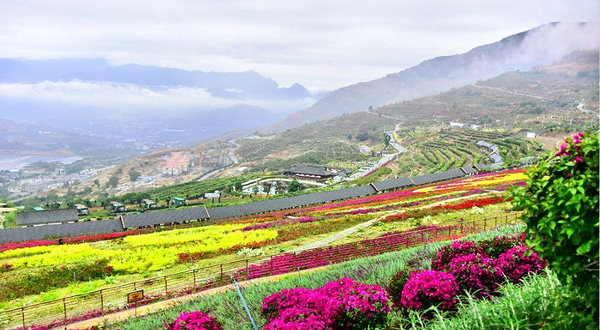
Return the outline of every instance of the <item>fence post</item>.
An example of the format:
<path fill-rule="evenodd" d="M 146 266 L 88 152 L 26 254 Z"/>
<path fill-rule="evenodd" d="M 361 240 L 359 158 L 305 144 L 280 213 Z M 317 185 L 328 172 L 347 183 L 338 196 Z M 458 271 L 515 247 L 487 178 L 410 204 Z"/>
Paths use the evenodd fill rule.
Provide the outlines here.
<path fill-rule="evenodd" d="M 494 217 L 494 227 L 497 227 L 498 217 Z"/>
<path fill-rule="evenodd" d="M 164 277 L 165 291 L 165 293 L 168 297 L 168 282 L 166 274 Z"/>
<path fill-rule="evenodd" d="M 293 264 L 293 268 L 292 271 L 295 271 L 297 268 L 297 256 L 295 251 L 293 255 L 294 255 L 293 261 L 294 260 Z"/>
<path fill-rule="evenodd" d="M 249 280 L 249 264 L 248 266 L 249 262 L 247 258 L 245 259 L 246 269 L 246 280 Z"/>
<path fill-rule="evenodd" d="M 483 231 L 487 230 L 486 229 L 487 218 L 484 218 L 484 222 Z"/>
<path fill-rule="evenodd" d="M 101 306 L 101 313 L 103 316 L 104 312 L 104 303 L 103 294 L 103 290 L 100 290 L 100 294 Z"/>
<path fill-rule="evenodd" d="M 27 327 L 26 326 L 25 322 L 25 318 L 24 309 L 26 307 L 21 307 L 22 323 L 23 328 Z"/>
<path fill-rule="evenodd" d="M 67 315 L 66 302 L 66 298 L 61 299 L 63 300 L 63 304 L 64 318 L 65 322 L 67 319 Z"/>
<path fill-rule="evenodd" d="M 220 264 L 220 279 L 222 285 L 223 283 L 223 264 Z"/>
<path fill-rule="evenodd" d="M 196 275 L 196 271 L 198 270 L 194 269 L 192 273 L 193 273 L 193 284 L 194 290 L 196 290 L 197 284 Z"/>
<path fill-rule="evenodd" d="M 508 215 L 506 215 L 505 218 L 505 226 L 508 225 Z"/>

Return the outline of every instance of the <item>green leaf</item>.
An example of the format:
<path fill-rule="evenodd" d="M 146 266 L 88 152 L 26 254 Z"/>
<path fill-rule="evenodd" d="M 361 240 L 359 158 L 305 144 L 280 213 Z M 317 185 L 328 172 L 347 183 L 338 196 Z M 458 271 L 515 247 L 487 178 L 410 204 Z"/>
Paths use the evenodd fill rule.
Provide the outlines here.
<path fill-rule="evenodd" d="M 588 241 L 577 248 L 576 252 L 579 254 L 584 254 L 590 251 L 591 249 L 592 242 L 590 241 Z"/>

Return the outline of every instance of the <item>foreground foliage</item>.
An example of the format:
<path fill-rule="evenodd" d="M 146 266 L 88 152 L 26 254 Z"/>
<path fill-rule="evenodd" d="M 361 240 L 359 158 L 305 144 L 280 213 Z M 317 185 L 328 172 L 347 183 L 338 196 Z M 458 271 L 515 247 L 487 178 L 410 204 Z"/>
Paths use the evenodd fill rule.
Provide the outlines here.
<path fill-rule="evenodd" d="M 430 320 L 424 320 L 419 312 L 412 312 L 407 315 L 397 312 L 390 314 L 388 329 L 393 330 L 407 329 L 448 330 L 478 330 L 482 329 L 491 330 L 518 329 L 560 329 L 564 330 L 579 329 L 593 330 L 598 328 L 598 320 L 591 315 L 585 312 L 588 303 L 583 293 L 576 287 L 562 283 L 554 272 L 549 270 L 544 273 L 525 278 L 519 285 L 509 283 L 499 289 L 500 296 L 492 300 L 478 300 L 471 296 L 459 301 L 457 310 L 454 314 L 450 315 L 434 309 L 437 318 Z"/>
<path fill-rule="evenodd" d="M 598 187 L 599 179 L 598 168 L 599 164 L 598 141 L 597 133 L 580 133 L 568 138 L 556 153 L 541 160 L 539 164 L 527 173 L 528 178 L 526 187 L 513 191 L 515 208 L 524 210 L 523 219 L 527 224 L 529 243 L 546 259 L 561 281 L 572 281 L 576 285 L 583 288 L 589 299 L 596 303 L 591 303 L 594 315 L 598 316 L 598 301 L 599 235 L 599 192 Z"/>

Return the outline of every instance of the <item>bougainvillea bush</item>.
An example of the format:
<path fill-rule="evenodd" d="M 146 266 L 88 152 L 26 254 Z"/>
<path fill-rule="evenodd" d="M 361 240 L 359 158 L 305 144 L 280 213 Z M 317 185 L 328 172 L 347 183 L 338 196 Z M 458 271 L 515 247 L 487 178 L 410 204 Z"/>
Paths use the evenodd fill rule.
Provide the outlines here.
<path fill-rule="evenodd" d="M 432 267 L 434 270 L 443 271 L 447 270 L 450 265 L 450 262 L 455 258 L 461 256 L 473 254 L 480 254 L 484 252 L 471 241 L 454 241 L 449 245 L 445 246 L 440 249 L 437 259 L 432 260 Z"/>
<path fill-rule="evenodd" d="M 412 273 L 410 278 L 406 283 L 402 291 L 401 306 L 407 309 L 414 310 L 426 310 L 434 306 L 443 311 L 449 311 L 454 310 L 458 301 L 456 298 L 459 293 L 459 288 L 454 276 L 440 271 L 424 270 L 424 271 Z M 427 313 L 425 316 L 429 316 Z"/>
<path fill-rule="evenodd" d="M 426 319 L 434 313 L 431 307 L 435 307 L 441 311 L 453 311 L 460 296 L 468 295 L 476 299 L 490 298 L 498 293 L 499 287 L 505 282 L 518 283 L 527 275 L 540 273 L 547 265 L 536 252 L 523 245 L 524 235 L 519 235 L 514 237 L 501 236 L 475 243 L 471 241 L 455 241 L 448 245 L 441 248 L 437 257 L 431 260 L 432 270 L 424 270 L 410 273 L 410 277 L 406 281 L 406 273 L 401 271 L 392 277 L 388 290 L 395 306 L 401 309 L 420 311 Z"/>
<path fill-rule="evenodd" d="M 524 211 L 522 218 L 527 225 L 528 243 L 544 258 L 548 260 L 549 265 L 562 281 L 571 281 L 589 294 L 592 308 L 597 316 L 598 307 L 599 230 L 599 176 L 598 171 L 599 163 L 598 132 L 580 132 L 565 140 L 556 153 L 543 157 L 538 164 L 526 173 L 528 179 L 525 186 L 512 191 L 514 207 Z"/>
<path fill-rule="evenodd" d="M 474 253 L 466 255 L 460 255 L 450 261 L 448 273 L 454 276 L 462 292 L 467 292 L 477 298 L 486 297 L 490 297 L 498 288 L 501 281 L 501 272 L 495 268 L 491 260 L 487 255 L 478 253 Z M 528 272 L 523 273 L 527 274 Z"/>
<path fill-rule="evenodd" d="M 373 329 L 385 323 L 387 314 L 390 310 L 387 296 L 384 290 L 376 284 L 370 285 L 355 282 L 349 278 L 343 278 L 338 281 L 329 282 L 321 288 L 313 289 L 297 288 L 284 290 L 273 294 L 263 299 L 262 314 L 268 321 L 264 328 L 266 330 L 289 330 L 312 329 L 316 330 Z"/>
<path fill-rule="evenodd" d="M 217 320 L 204 313 L 200 311 L 194 311 L 189 313 L 184 312 L 172 322 L 165 325 L 166 330 L 223 330 Z"/>
<path fill-rule="evenodd" d="M 540 258 L 536 252 L 529 250 L 524 245 L 518 245 L 507 250 L 496 258 L 493 262 L 494 268 L 497 270 L 512 283 L 519 283 L 525 275 L 533 273 L 538 273 L 546 267 L 546 261 Z"/>

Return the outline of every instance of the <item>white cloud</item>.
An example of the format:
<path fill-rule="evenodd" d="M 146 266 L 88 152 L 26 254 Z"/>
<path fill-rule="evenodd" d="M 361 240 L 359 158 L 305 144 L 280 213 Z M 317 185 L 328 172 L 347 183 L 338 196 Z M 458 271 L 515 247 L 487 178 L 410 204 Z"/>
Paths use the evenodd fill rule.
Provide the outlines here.
<path fill-rule="evenodd" d="M 27 100 L 63 103 L 73 107 L 84 107 L 92 111 L 96 110 L 141 111 L 156 111 L 168 109 L 168 113 L 183 112 L 187 110 L 210 110 L 227 107 L 242 103 L 262 107 L 275 112 L 285 112 L 301 109 L 311 105 L 316 101 L 311 98 L 293 101 L 254 100 L 231 100 L 213 97 L 202 88 L 180 87 L 175 87 L 160 89 L 152 89 L 132 84 L 101 82 L 86 82 L 76 80 L 65 82 L 58 82 L 46 81 L 34 84 L 0 84 L 0 98 L 14 98 Z"/>
<path fill-rule="evenodd" d="M 298 82 L 312 89 L 330 89 L 383 76 L 435 56 L 461 53 L 481 44 L 493 42 L 511 34 L 553 21 L 581 21 L 598 19 L 600 7 L 597 0 L 564 1 L 560 0 L 467 0 L 445 1 L 432 0 L 416 1 L 411 0 L 333 1 L 311 0 L 299 1 L 257 0 L 204 1 L 118 0 L 89 1 L 65 0 L 23 0 L 0 3 L 0 57 L 23 58 L 47 58 L 104 57 L 115 63 L 134 63 L 213 71 L 240 71 L 253 70 L 273 78 L 283 86 Z"/>

